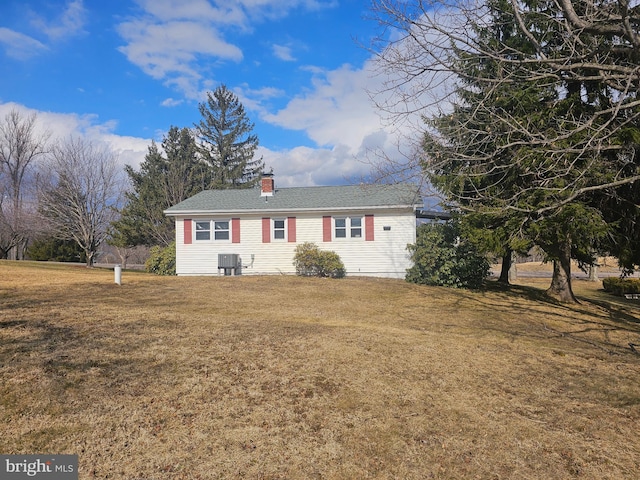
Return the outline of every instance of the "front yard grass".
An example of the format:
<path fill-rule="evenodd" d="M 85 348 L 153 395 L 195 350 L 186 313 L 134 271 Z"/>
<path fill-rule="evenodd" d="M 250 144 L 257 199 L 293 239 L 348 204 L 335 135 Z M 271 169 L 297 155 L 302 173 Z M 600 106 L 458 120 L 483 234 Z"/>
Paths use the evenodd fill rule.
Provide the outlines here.
<path fill-rule="evenodd" d="M 79 478 L 144 479 L 287 478 L 512 479 L 634 479 L 640 470 L 640 357 L 628 345 L 640 343 L 640 303 L 607 298 L 596 285 L 576 280 L 574 289 L 583 302 L 575 307 L 546 302 L 541 294 L 549 280 L 530 280 L 505 291 L 492 283 L 480 292 L 416 286 L 397 280 L 350 278 L 335 280 L 285 276 L 176 278 L 124 272 L 122 286 L 113 284 L 113 271 L 23 262 L 0 262 L 0 454 L 63 453 L 79 455 Z"/>

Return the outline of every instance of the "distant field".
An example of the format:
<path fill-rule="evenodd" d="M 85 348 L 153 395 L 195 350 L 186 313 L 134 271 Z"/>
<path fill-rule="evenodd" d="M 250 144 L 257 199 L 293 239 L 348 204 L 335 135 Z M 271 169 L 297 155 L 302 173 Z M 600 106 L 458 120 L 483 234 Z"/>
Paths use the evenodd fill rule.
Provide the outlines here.
<path fill-rule="evenodd" d="M 598 283 L 574 282 L 583 304 L 565 307 L 544 301 L 541 293 L 549 281 L 532 279 L 505 292 L 493 284 L 480 293 L 410 285 L 402 281 L 348 278 L 340 280 L 308 279 L 288 276 L 165 278 L 124 271 L 122 287 L 113 283 L 113 271 L 80 267 L 0 261 L 0 454 L 57 453 L 79 454 L 80 479 L 379 479 L 637 479 L 640 471 L 640 357 L 628 344 L 640 344 L 640 302 L 608 297 Z"/>

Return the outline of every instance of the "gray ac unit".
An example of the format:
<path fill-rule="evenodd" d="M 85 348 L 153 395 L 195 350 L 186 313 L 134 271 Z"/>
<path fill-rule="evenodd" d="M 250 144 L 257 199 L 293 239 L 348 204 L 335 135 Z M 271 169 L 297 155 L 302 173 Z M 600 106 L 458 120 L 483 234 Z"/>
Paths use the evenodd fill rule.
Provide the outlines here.
<path fill-rule="evenodd" d="M 239 265 L 239 254 L 218 254 L 218 269 L 227 268 L 231 268 L 236 269 Z"/>

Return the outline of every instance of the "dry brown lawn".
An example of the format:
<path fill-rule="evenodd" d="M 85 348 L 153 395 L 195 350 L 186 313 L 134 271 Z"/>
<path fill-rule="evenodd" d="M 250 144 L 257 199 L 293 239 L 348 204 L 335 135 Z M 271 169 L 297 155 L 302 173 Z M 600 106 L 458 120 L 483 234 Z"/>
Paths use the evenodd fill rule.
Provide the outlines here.
<path fill-rule="evenodd" d="M 640 302 L 608 297 L 593 284 L 576 281 L 576 293 L 584 299 L 580 306 L 562 306 L 544 301 L 541 293 L 549 281 L 502 290 L 493 285 L 480 293 L 410 285 L 402 281 L 348 278 L 341 280 L 307 279 L 287 276 L 247 277 L 164 278 L 124 271 L 122 287 L 114 284 L 112 271 L 45 264 L 0 262 L 0 454 L 52 453 L 78 454 L 80 479 L 366 479 L 637 479 L 640 474 L 640 357 L 628 344 L 640 344 Z"/>

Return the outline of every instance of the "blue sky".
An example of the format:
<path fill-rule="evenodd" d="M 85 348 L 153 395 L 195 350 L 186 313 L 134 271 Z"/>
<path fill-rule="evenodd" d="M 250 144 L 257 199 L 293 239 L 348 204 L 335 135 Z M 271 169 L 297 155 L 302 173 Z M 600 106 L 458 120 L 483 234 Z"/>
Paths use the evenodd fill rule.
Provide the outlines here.
<path fill-rule="evenodd" d="M 267 168 L 273 168 L 278 186 L 326 185 L 348 183 L 369 174 L 368 151 L 380 148 L 393 150 L 393 132 L 383 124 L 366 93 L 382 80 L 373 75 L 371 54 L 358 43 L 368 44 L 378 27 L 368 19 L 368 2 L 351 0 L 2 0 L 0 7 L 0 117 L 13 108 L 37 113 L 41 126 L 50 130 L 55 138 L 78 134 L 110 144 L 124 163 L 140 164 L 152 139 L 159 141 L 170 126 L 189 127 L 199 120 L 198 104 L 208 92 L 223 82 L 239 96 L 253 122 Z"/>

